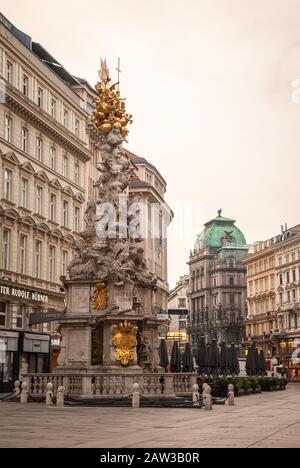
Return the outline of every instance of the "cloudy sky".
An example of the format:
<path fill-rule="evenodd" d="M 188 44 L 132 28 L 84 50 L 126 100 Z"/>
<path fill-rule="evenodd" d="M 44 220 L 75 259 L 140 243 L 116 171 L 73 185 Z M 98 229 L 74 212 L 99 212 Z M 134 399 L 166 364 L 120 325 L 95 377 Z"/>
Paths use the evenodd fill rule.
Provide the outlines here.
<path fill-rule="evenodd" d="M 215 216 L 219 208 L 223 208 L 223 215 L 236 219 L 248 242 L 265 239 L 279 233 L 281 224 L 294 225 L 300 223 L 299 203 L 300 105 L 297 101 L 297 81 L 300 77 L 300 0 L 132 0 L 63 0 L 1 0 L 1 11 L 11 21 L 43 46 L 73 74 L 87 78 L 92 84 L 96 83 L 100 57 L 106 57 L 113 71 L 120 55 L 122 71 L 121 92 L 127 99 L 127 108 L 135 117 L 129 137 L 129 148 L 134 152 L 145 157 L 158 168 L 168 183 L 167 200 L 176 215 L 169 236 L 169 280 L 172 287 L 179 276 L 187 271 L 186 262 L 196 234 L 202 230 L 203 223 Z"/>

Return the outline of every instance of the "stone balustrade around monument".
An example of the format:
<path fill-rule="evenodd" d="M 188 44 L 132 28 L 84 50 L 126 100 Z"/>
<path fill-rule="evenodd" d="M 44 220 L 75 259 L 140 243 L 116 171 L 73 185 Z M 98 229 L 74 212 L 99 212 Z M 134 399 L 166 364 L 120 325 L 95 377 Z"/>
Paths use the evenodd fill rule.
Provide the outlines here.
<path fill-rule="evenodd" d="M 166 397 L 178 395 L 191 395 L 193 391 L 193 386 L 197 380 L 197 374 L 181 373 L 167 373 L 163 374 L 155 373 L 133 374 L 135 373 L 121 374 L 95 373 L 96 374 L 72 374 L 62 373 L 60 374 L 25 374 L 21 377 L 23 382 L 27 382 L 28 388 L 28 393 L 33 397 L 45 396 L 48 382 L 53 383 L 53 392 L 55 396 L 59 386 L 65 386 L 65 395 L 68 397 L 76 397 L 98 399 L 114 399 L 125 397 L 131 395 L 134 383 L 139 383 L 140 395 L 155 397 Z"/>

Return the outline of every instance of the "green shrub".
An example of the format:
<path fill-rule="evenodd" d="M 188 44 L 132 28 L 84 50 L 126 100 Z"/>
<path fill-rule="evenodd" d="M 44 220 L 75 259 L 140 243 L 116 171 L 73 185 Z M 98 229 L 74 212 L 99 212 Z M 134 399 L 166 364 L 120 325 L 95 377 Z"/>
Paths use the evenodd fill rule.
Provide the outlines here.
<path fill-rule="evenodd" d="M 250 380 L 251 386 L 254 390 L 258 388 L 259 388 L 260 384 L 259 386 L 259 382 L 258 379 L 254 378 L 253 378 L 251 379 Z"/>

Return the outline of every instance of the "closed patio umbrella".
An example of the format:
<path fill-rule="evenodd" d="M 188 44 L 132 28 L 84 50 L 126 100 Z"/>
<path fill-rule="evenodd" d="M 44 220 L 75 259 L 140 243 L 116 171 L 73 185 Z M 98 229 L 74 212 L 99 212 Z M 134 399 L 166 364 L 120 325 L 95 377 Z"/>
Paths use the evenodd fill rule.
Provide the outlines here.
<path fill-rule="evenodd" d="M 215 376 L 219 374 L 219 352 L 218 348 L 217 341 L 216 339 L 213 339 L 212 342 L 210 349 L 209 356 L 209 365 L 210 373 Z"/>
<path fill-rule="evenodd" d="M 177 341 L 174 341 L 172 349 L 170 364 L 171 373 L 172 372 L 180 372 L 181 370 L 181 364 L 179 348 L 178 343 Z"/>
<path fill-rule="evenodd" d="M 254 375 L 259 375 L 260 371 L 260 366 L 259 353 L 257 348 L 256 347 L 253 351 L 254 355 Z"/>
<path fill-rule="evenodd" d="M 208 360 L 207 349 L 204 336 L 200 336 L 200 343 L 197 352 L 197 358 L 198 370 L 199 374 L 206 374 L 208 371 Z"/>
<path fill-rule="evenodd" d="M 221 344 L 220 353 L 220 375 L 221 373 L 224 377 L 228 372 L 228 351 L 227 346 L 225 341 L 224 340 Z"/>
<path fill-rule="evenodd" d="M 265 354 L 263 350 L 261 350 L 259 356 L 259 374 L 263 376 L 265 376 L 267 374 L 266 369 L 266 363 Z"/>
<path fill-rule="evenodd" d="M 167 349 L 166 341 L 165 339 L 161 339 L 160 341 L 159 352 L 160 362 L 160 366 L 167 370 L 167 366 L 169 365 L 169 359 Z"/>
<path fill-rule="evenodd" d="M 193 370 L 193 357 L 191 349 L 191 346 L 189 342 L 188 341 L 185 345 L 185 349 L 182 360 L 182 371 L 185 372 L 192 372 Z"/>

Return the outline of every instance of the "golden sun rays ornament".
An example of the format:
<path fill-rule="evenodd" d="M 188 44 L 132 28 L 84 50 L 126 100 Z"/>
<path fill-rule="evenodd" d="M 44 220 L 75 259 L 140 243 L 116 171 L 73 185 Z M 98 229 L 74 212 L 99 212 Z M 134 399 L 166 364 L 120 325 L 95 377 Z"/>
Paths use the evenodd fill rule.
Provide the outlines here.
<path fill-rule="evenodd" d="M 95 107 L 91 115 L 91 121 L 102 134 L 105 135 L 114 129 L 118 129 L 125 138 L 128 133 L 127 125 L 132 123 L 132 115 L 127 114 L 126 111 L 125 100 L 120 97 L 119 91 L 115 89 L 119 83 L 111 85 L 111 79 L 109 70 L 105 59 L 101 59 L 101 63 L 99 72 L 99 77 L 101 81 L 96 84 L 95 88 L 98 94 L 98 96 L 93 100 Z"/>
<path fill-rule="evenodd" d="M 133 349 L 136 344 L 136 335 L 139 328 L 126 320 L 117 325 L 113 325 L 113 332 L 112 343 L 116 349 L 114 354 L 114 358 L 118 361 L 120 361 L 122 365 L 127 366 L 129 362 L 134 360 L 134 351 Z"/>

